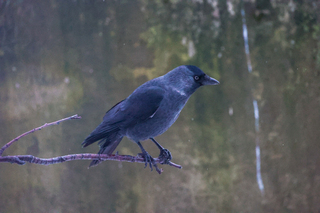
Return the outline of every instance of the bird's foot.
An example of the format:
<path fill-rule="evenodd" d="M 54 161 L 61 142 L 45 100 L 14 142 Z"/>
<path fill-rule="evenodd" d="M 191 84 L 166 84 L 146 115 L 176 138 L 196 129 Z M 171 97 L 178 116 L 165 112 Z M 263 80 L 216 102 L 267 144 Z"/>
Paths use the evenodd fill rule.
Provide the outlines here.
<path fill-rule="evenodd" d="M 152 155 L 147 154 L 149 153 L 145 151 L 146 152 L 140 153 L 139 154 L 140 156 L 144 158 L 145 163 L 145 167 L 144 167 L 145 169 L 148 165 L 148 163 L 151 170 L 152 172 L 153 170 L 153 166 L 160 175 L 162 171 L 163 170 L 158 168 L 156 163 L 154 159 L 150 156 Z"/>
<path fill-rule="evenodd" d="M 146 152 L 140 153 L 139 154 L 140 156 L 144 158 L 145 163 L 145 167 L 144 167 L 145 169 L 148 165 L 148 163 L 151 169 L 152 172 L 152 164 L 154 161 L 154 160 L 149 153 L 145 151 Z"/>
<path fill-rule="evenodd" d="M 172 156 L 169 150 L 167 149 L 162 149 L 160 152 L 159 156 L 158 156 L 160 164 L 169 164 L 170 160 L 171 162 Z"/>

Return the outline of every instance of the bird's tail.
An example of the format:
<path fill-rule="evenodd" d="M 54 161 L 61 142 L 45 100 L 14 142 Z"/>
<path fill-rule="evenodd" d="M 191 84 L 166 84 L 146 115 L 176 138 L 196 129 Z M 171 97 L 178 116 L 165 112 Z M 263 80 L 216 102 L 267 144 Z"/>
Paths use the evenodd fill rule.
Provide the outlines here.
<path fill-rule="evenodd" d="M 122 140 L 123 136 L 117 136 L 114 138 L 111 139 L 113 140 L 110 140 L 111 138 L 101 140 L 99 143 L 100 147 L 98 154 L 106 154 L 111 155 L 116 148 Z M 96 166 L 100 163 L 101 163 L 101 160 L 94 160 L 90 163 L 89 167 Z"/>
<path fill-rule="evenodd" d="M 107 138 L 113 138 L 117 137 L 118 131 L 119 133 L 119 128 L 116 126 L 111 126 L 107 125 L 102 122 L 82 143 L 82 147 L 86 147 L 95 142 L 102 139 Z M 112 139 L 108 140 L 111 141 L 112 141 Z"/>

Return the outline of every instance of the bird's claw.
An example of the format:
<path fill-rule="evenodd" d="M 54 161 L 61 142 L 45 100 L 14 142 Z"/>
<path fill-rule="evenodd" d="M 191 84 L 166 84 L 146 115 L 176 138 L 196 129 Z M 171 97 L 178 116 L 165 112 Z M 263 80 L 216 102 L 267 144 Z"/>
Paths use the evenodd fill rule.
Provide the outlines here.
<path fill-rule="evenodd" d="M 169 150 L 167 149 L 163 149 L 160 151 L 159 158 L 158 156 L 160 164 L 169 164 L 170 160 L 171 162 L 172 156 Z"/>
<path fill-rule="evenodd" d="M 145 169 L 148 165 L 149 164 L 150 169 L 151 167 L 151 171 L 153 171 L 153 166 L 160 175 L 163 171 L 163 170 L 158 168 L 156 163 L 154 159 L 150 156 L 152 155 L 147 154 L 149 153 L 147 152 L 144 153 L 139 153 L 139 157 L 140 155 L 143 159 L 144 158 L 145 163 L 145 167 L 144 167 Z"/>
<path fill-rule="evenodd" d="M 148 152 L 144 151 L 146 152 L 140 153 L 139 152 L 139 156 L 143 157 L 145 162 L 145 167 L 144 167 L 145 169 L 148 165 L 148 163 L 150 168 L 152 172 L 153 170 L 153 166 L 160 175 L 163 171 L 161 168 L 159 169 L 156 162 L 155 162 L 154 158 L 150 157 L 152 156 L 148 154 Z M 172 156 L 169 150 L 165 149 L 162 149 L 160 152 L 158 159 L 160 164 L 169 164 L 172 158 Z"/>

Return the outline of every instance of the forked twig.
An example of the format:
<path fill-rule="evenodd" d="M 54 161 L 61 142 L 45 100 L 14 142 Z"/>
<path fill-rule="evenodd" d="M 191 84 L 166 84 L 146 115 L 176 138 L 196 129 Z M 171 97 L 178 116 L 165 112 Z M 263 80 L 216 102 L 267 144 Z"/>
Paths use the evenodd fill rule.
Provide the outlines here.
<path fill-rule="evenodd" d="M 79 160 L 100 160 L 104 161 L 108 160 L 126 162 L 130 162 L 145 163 L 144 159 L 138 155 L 139 156 L 122 155 L 114 154 L 116 155 L 96 154 L 87 153 L 77 154 L 73 154 L 51 158 L 40 158 L 30 155 L 25 155 L 5 156 L 1 156 L 6 149 L 21 138 L 29 134 L 42 129 L 48 126 L 55 125 L 59 124 L 60 122 L 72 119 L 80 119 L 81 117 L 77 115 L 75 115 L 53 122 L 45 124 L 39 127 L 22 134 L 9 142 L 0 149 L 0 162 L 16 163 L 23 166 L 26 162 L 36 164 L 44 165 L 48 165 L 60 163 L 68 161 Z M 182 169 L 182 166 L 171 162 L 164 159 L 159 156 L 159 158 L 155 158 L 153 163 L 155 164 L 159 163 L 160 164 L 167 164 L 176 168 Z M 160 174 L 164 171 L 161 169 L 156 170 Z"/>

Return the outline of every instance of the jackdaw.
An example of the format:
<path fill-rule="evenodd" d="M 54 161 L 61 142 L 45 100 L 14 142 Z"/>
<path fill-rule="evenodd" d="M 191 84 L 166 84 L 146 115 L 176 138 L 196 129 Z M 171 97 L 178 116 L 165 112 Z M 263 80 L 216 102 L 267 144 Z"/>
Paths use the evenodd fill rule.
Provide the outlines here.
<path fill-rule="evenodd" d="M 184 65 L 176 68 L 164 75 L 146 82 L 140 86 L 128 97 L 118 103 L 105 113 L 102 123 L 82 142 L 83 148 L 99 140 L 100 150 L 97 154 L 107 154 L 111 155 L 122 139 L 125 136 L 138 144 L 142 152 L 141 155 L 145 161 L 145 167 L 149 164 L 152 171 L 152 164 L 158 171 L 158 169 L 153 159 L 143 147 L 140 142 L 145 140 L 150 139 L 155 143 L 160 150 L 160 157 L 164 158 L 163 163 L 168 163 L 171 159 L 171 155 L 169 151 L 161 146 L 154 138 L 163 133 L 176 121 L 182 109 L 185 105 L 191 95 L 200 87 L 204 85 L 216 85 L 220 83 L 217 80 L 206 75 L 202 70 L 195 66 L 191 65 Z M 89 167 L 99 164 L 101 160 L 93 160 Z"/>

